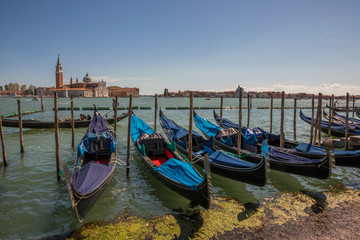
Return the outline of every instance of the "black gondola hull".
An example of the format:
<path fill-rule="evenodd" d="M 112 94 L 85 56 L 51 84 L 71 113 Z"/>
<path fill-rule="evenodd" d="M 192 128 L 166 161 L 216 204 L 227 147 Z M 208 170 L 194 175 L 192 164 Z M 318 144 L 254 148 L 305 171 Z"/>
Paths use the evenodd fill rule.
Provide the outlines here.
<path fill-rule="evenodd" d="M 202 206 L 203 208 L 208 209 L 210 206 L 210 193 L 209 184 L 207 180 L 207 176 L 205 176 L 204 180 L 198 187 L 198 191 L 193 190 L 166 177 L 159 172 L 154 170 L 154 166 L 151 160 L 147 157 L 142 155 L 136 147 L 135 147 L 137 154 L 145 165 L 155 177 L 169 188 L 177 193 L 190 200 L 193 204 Z"/>
<path fill-rule="evenodd" d="M 22 119 L 23 127 L 24 128 L 36 128 L 41 129 L 50 128 L 54 128 L 54 122 L 49 122 L 34 120 L 30 120 L 24 119 L 23 121 Z M 3 126 L 8 127 L 19 127 L 19 120 L 17 119 L 11 119 L 3 118 L 2 121 Z M 75 120 L 74 122 L 74 126 L 75 128 L 79 128 L 88 127 L 91 121 L 92 120 Z M 68 121 L 60 121 L 58 122 L 59 126 L 59 128 L 71 128 L 71 122 L 70 120 Z M 127 117 L 128 113 L 123 113 L 123 114 L 117 117 L 117 122 L 122 120 Z M 115 120 L 114 117 L 112 118 L 107 118 L 106 120 L 109 124 L 113 124 Z"/>
<path fill-rule="evenodd" d="M 293 174 L 305 176 L 322 179 L 326 179 L 330 177 L 331 173 L 331 164 L 330 159 L 326 157 L 322 163 L 318 164 L 311 164 L 307 165 L 297 164 L 288 164 L 283 162 L 279 162 L 275 161 L 270 157 L 269 161 L 270 163 L 270 167 L 271 169 L 280 171 Z M 215 144 L 224 150 L 232 153 L 237 154 L 237 148 L 224 144 L 219 141 L 215 140 Z"/>
<path fill-rule="evenodd" d="M 265 160 L 261 159 L 255 167 L 250 169 L 243 169 L 228 167 L 222 165 L 210 163 L 211 171 L 219 175 L 226 177 L 246 183 L 258 186 L 264 186 L 267 180 L 266 173 L 266 165 Z M 177 149 L 182 153 L 187 155 L 188 154 L 187 150 L 183 149 L 181 146 L 177 145 Z M 203 157 L 196 163 L 203 167 L 204 166 Z M 258 158 L 254 158 L 251 160 L 248 159 L 251 157 L 244 159 L 251 162 L 256 163 L 258 160 Z"/>
<path fill-rule="evenodd" d="M 78 204 L 74 206 L 74 210 L 77 218 L 80 223 L 83 219 L 90 210 L 95 203 L 102 194 L 106 188 L 106 187 L 110 182 L 114 174 L 116 165 L 115 163 L 111 172 L 102 184 L 91 193 L 85 195 L 77 192 L 73 189 L 74 196 L 75 202 Z"/>

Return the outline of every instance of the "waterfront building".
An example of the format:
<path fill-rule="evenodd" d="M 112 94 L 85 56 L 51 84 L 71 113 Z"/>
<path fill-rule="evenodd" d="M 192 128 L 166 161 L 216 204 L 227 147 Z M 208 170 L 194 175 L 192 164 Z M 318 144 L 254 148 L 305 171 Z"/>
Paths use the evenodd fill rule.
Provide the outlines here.
<path fill-rule="evenodd" d="M 55 75 L 56 83 L 56 87 L 37 87 L 37 94 L 47 96 L 53 96 L 56 91 L 59 97 L 72 97 L 70 96 L 77 97 L 109 97 L 109 91 L 106 86 L 106 82 L 102 80 L 100 81 L 92 81 L 91 77 L 87 73 L 82 82 L 79 82 L 77 77 L 75 84 L 72 80 L 72 76 L 70 79 L 70 83 L 63 85 L 63 69 L 59 55 L 58 58 L 57 63 L 55 67 L 56 68 Z"/>
<path fill-rule="evenodd" d="M 119 97 L 127 97 L 131 95 L 134 97 L 139 97 L 139 88 L 134 88 L 136 87 L 130 88 L 114 86 L 110 86 L 109 88 L 108 86 L 109 92 L 109 96 L 112 97 L 118 96 Z"/>

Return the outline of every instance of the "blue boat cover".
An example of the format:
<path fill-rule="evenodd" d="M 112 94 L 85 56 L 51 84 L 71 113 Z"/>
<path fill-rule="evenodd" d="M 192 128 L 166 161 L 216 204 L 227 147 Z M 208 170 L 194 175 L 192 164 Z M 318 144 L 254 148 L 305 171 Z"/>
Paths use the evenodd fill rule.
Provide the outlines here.
<path fill-rule="evenodd" d="M 195 123 L 198 128 L 205 134 L 210 137 L 215 137 L 217 134 L 218 130 L 222 129 L 221 128 L 213 124 L 206 119 L 201 118 L 200 116 L 196 114 L 193 118 L 194 118 Z"/>
<path fill-rule="evenodd" d="M 172 158 L 171 158 L 161 165 L 161 166 L 154 168 L 154 170 L 159 172 L 171 179 L 188 187 L 197 191 L 198 191 L 198 185 L 202 183 L 204 179 L 194 168 L 190 163 L 185 162 Z"/>
<path fill-rule="evenodd" d="M 349 124 L 348 128 L 350 133 L 358 135 L 360 135 L 360 130 L 356 130 L 360 127 L 359 126 L 358 124 Z M 334 130 L 342 132 L 345 132 L 345 125 L 343 124 L 331 123 L 331 129 Z M 310 124 L 311 124 L 311 117 L 309 117 L 303 114 L 301 110 L 300 111 L 300 118 L 306 122 Z M 321 120 L 321 127 L 327 129 L 328 129 L 329 125 L 329 123 L 330 122 Z M 314 118 L 314 122 L 316 122 L 316 118 Z"/>
<path fill-rule="evenodd" d="M 141 134 L 146 133 L 150 135 L 154 133 L 154 132 L 143 120 L 139 118 L 135 115 L 132 115 L 131 118 L 131 123 L 130 134 L 134 142 L 134 144 Z"/>
<path fill-rule="evenodd" d="M 108 124 L 106 120 L 99 114 L 95 114 L 88 128 L 87 133 L 96 133 L 106 131 L 110 130 L 108 128 Z"/>
<path fill-rule="evenodd" d="M 295 155 L 281 151 L 281 150 L 271 147 L 269 148 L 270 158 L 270 162 L 275 161 L 287 162 L 297 164 L 314 164 L 321 163 L 322 159 L 323 158 L 317 159 L 312 159 Z"/>
<path fill-rule="evenodd" d="M 172 120 L 167 118 L 165 115 L 160 115 L 161 125 L 165 128 L 169 130 L 171 139 L 176 142 L 181 138 L 182 138 L 188 135 L 188 130 L 182 127 Z M 192 133 L 194 135 L 199 137 L 203 137 L 200 134 L 193 130 Z"/>
<path fill-rule="evenodd" d="M 266 160 L 269 156 L 269 150 L 268 141 L 265 139 L 266 140 L 262 141 L 261 148 L 261 152 L 262 156 L 266 158 Z"/>
<path fill-rule="evenodd" d="M 98 187 L 108 176 L 111 173 L 113 166 L 110 166 L 98 163 L 92 162 L 90 162 L 83 167 L 77 170 L 72 174 L 73 180 L 73 186 L 76 191 L 85 194 L 90 193 Z"/>
<path fill-rule="evenodd" d="M 258 127 L 252 128 L 254 129 L 249 129 L 244 126 L 242 126 L 242 133 L 244 137 L 245 135 L 248 139 L 252 139 L 254 138 L 250 135 L 255 135 L 255 137 L 260 143 L 263 139 L 263 137 L 261 136 L 265 135 L 267 139 L 276 139 L 280 140 L 280 135 L 273 134 L 266 131 Z M 238 129 L 239 127 L 239 125 L 238 124 L 233 122 L 228 119 L 223 117 L 222 120 L 222 124 L 224 128 L 233 128 Z M 215 121 L 216 121 L 219 126 L 220 124 L 220 117 L 217 116 L 216 118 L 214 115 Z M 255 140 L 254 144 L 256 142 Z"/>
<path fill-rule="evenodd" d="M 103 131 L 105 132 L 92 133 L 88 133 L 83 137 L 78 146 L 77 155 L 78 157 L 82 156 L 85 152 L 94 154 L 97 152 L 94 152 L 94 146 L 92 150 L 91 147 L 91 143 L 97 144 L 99 150 L 101 145 L 100 141 L 104 142 L 102 143 L 103 149 L 109 149 L 109 152 L 116 152 L 116 145 L 117 143 L 114 137 L 107 131 Z M 109 140 L 107 141 L 102 141 L 104 140 Z"/>
<path fill-rule="evenodd" d="M 227 154 L 220 150 L 217 150 L 209 156 L 209 162 L 232 167 L 239 168 L 251 168 L 255 166 L 257 165 L 253 163 L 252 163 L 242 160 L 237 157 Z"/>
<path fill-rule="evenodd" d="M 321 154 L 326 155 L 326 151 L 324 147 L 320 146 L 318 146 L 306 143 L 301 143 L 294 149 L 297 151 L 305 153 Z M 343 150 L 335 149 L 335 152 L 334 150 L 335 157 L 341 155 L 346 155 L 350 156 L 355 155 L 360 155 L 360 150 Z"/>
<path fill-rule="evenodd" d="M 208 136 L 212 137 L 216 137 L 217 133 L 221 128 L 208 121 L 207 119 L 201 118 L 198 114 L 194 115 L 194 120 L 197 127 Z M 242 128 L 242 132 L 243 140 L 244 142 L 253 145 L 256 141 L 257 143 L 256 137 L 253 133 L 252 135 L 248 130 L 247 132 L 247 128 Z M 237 127 L 234 129 L 238 129 L 238 125 Z"/>

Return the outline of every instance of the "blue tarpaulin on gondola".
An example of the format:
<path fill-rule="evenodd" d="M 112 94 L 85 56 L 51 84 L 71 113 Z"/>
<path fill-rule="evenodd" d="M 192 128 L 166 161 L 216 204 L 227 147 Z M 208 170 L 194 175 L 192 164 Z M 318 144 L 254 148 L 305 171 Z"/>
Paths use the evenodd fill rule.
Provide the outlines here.
<path fill-rule="evenodd" d="M 270 147 L 269 149 L 270 157 L 270 162 L 274 160 L 280 161 L 284 163 L 289 162 L 289 163 L 300 164 L 312 164 L 321 163 L 322 159 L 312 159 L 299 156 L 284 152 L 278 149 Z"/>
<path fill-rule="evenodd" d="M 185 129 L 170 119 L 169 119 L 163 115 L 161 115 L 160 118 L 161 124 L 162 126 L 170 131 L 170 135 L 173 141 L 176 141 L 188 135 L 188 131 L 189 130 Z M 193 135 L 202 137 L 201 136 L 200 134 L 193 130 L 192 133 Z"/>
<path fill-rule="evenodd" d="M 280 140 L 280 135 L 276 135 L 268 132 L 258 127 L 252 128 L 254 129 L 249 129 L 243 126 L 242 129 L 242 134 L 249 139 L 253 139 L 253 137 L 251 135 L 255 134 L 255 138 L 260 142 L 264 139 L 262 138 L 265 134 L 266 139 L 275 139 Z M 233 122 L 226 118 L 222 118 L 222 126 L 225 128 L 233 128 L 238 129 L 239 127 L 239 125 Z M 218 123 L 216 124 L 220 124 L 220 119 L 218 116 L 214 116 L 215 120 Z"/>
<path fill-rule="evenodd" d="M 108 131 L 108 124 L 106 120 L 99 114 L 95 114 L 88 128 L 87 133 L 96 133 L 106 131 Z"/>
<path fill-rule="evenodd" d="M 214 137 L 218 134 L 217 133 L 221 128 L 213 124 L 207 120 L 200 117 L 201 116 L 195 115 L 194 116 L 194 120 L 197 127 L 208 136 L 213 137 Z"/>
<path fill-rule="evenodd" d="M 306 153 L 319 154 L 326 154 L 326 151 L 324 147 L 320 146 L 318 146 L 306 143 L 301 143 L 294 149 L 297 151 Z M 335 157 L 338 155 L 347 155 L 351 156 L 352 155 L 356 155 L 360 154 L 360 150 L 355 150 L 357 151 L 351 150 L 345 150 L 335 149 L 334 151 Z"/>
<path fill-rule="evenodd" d="M 109 152 L 116 152 L 116 145 L 117 143 L 113 136 L 107 131 L 103 131 L 105 132 L 100 132 L 96 134 L 94 133 L 88 133 L 83 137 L 78 146 L 78 148 L 77 153 L 78 157 L 82 156 L 85 152 L 94 154 L 98 151 L 100 150 L 109 149 Z"/>
<path fill-rule="evenodd" d="M 190 163 L 188 163 L 172 158 L 168 160 L 160 166 L 154 169 L 154 170 L 159 172 L 166 176 L 167 177 L 175 181 L 185 185 L 190 188 L 195 190 L 198 191 L 198 185 L 203 182 L 204 178 L 196 171 Z"/>
<path fill-rule="evenodd" d="M 218 132 L 221 128 L 208 121 L 207 119 L 202 118 L 196 114 L 195 116 L 194 114 L 194 120 L 197 127 L 205 134 L 211 137 L 216 137 L 216 136 Z M 253 133 L 252 135 L 245 127 L 244 132 L 242 128 L 242 134 L 243 140 L 244 142 L 253 145 L 256 141 L 257 143 L 256 137 Z M 238 128 L 239 127 L 235 128 L 238 129 Z"/>
<path fill-rule="evenodd" d="M 113 166 L 110 166 L 94 162 L 90 162 L 83 167 L 77 170 L 72 174 L 73 180 L 73 186 L 75 190 L 81 193 L 86 194 L 91 192 L 99 186 L 108 176 L 112 170 Z"/>
<path fill-rule="evenodd" d="M 239 168 L 250 168 L 256 166 L 256 164 L 252 163 L 242 160 L 237 157 L 224 153 L 223 151 L 217 150 L 209 156 L 209 161 L 212 163 L 214 163 L 227 166 Z"/>
<path fill-rule="evenodd" d="M 134 143 L 138 139 L 141 134 L 146 133 L 150 135 L 154 133 L 154 132 L 143 120 L 139 118 L 135 115 L 132 115 L 131 118 L 131 123 L 130 134 Z"/>

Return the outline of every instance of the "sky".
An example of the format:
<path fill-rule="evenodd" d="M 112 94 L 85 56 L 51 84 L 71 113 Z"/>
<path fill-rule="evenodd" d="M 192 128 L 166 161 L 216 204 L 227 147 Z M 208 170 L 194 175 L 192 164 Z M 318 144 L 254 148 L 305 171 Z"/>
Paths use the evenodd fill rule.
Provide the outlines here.
<path fill-rule="evenodd" d="M 360 95 L 360 0 L 305 0 L 299 1 L 277 0 L 124 0 L 85 1 L 11 0 L 2 0 L 0 4 L 0 85 L 15 83 L 49 87 L 55 85 L 55 67 L 59 53 L 63 69 L 64 83 L 69 83 L 70 77 L 81 80 L 88 73 L 93 81 L 105 80 L 108 86 L 139 87 L 141 95 L 163 93 L 165 88 L 174 91 L 182 90 L 221 91 L 235 90 L 239 84 L 247 91 L 285 91 L 289 93 L 301 92 L 343 95 L 347 93 Z"/>

